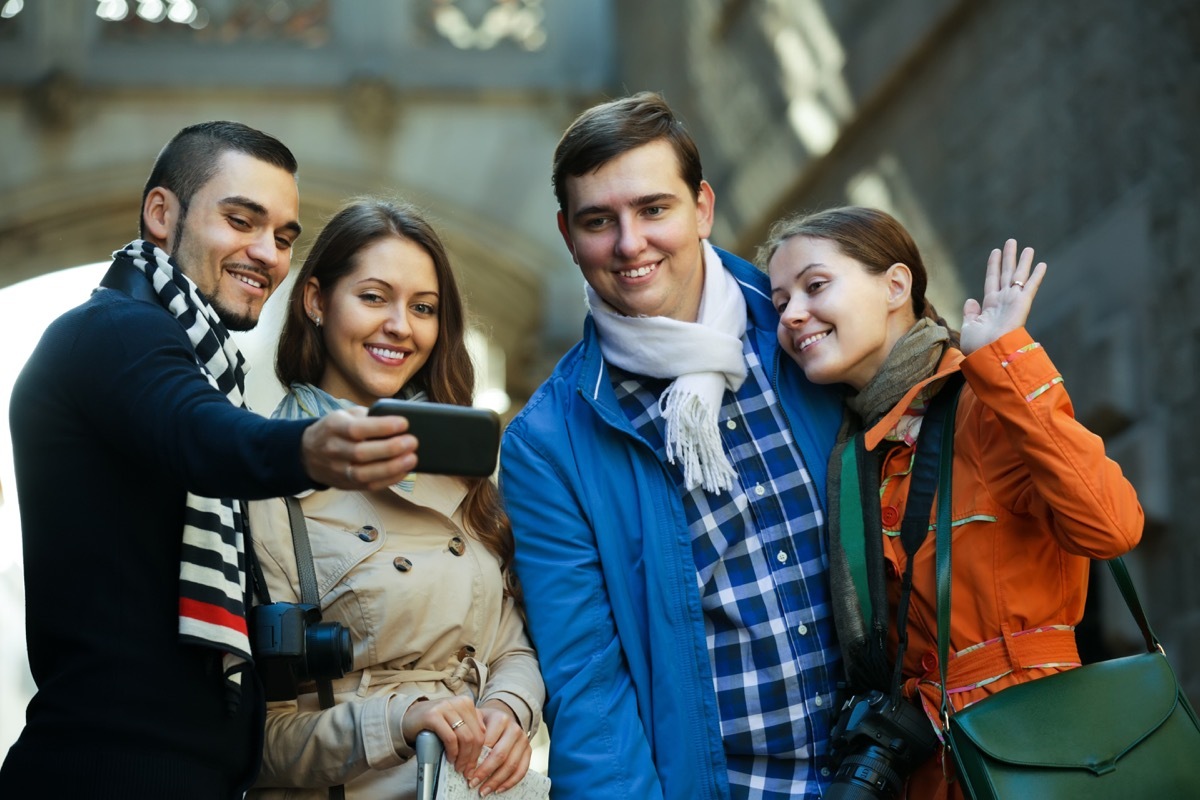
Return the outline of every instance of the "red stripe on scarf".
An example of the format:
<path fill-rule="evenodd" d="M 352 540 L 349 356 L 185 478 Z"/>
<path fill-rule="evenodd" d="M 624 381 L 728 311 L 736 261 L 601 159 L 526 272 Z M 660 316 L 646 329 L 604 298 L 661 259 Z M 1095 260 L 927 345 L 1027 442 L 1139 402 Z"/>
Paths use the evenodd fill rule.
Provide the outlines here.
<path fill-rule="evenodd" d="M 219 606 L 188 598 L 180 597 L 180 615 L 206 623 L 220 626 L 234 630 L 244 635 L 249 635 L 245 619 L 239 615 L 233 614 Z"/>

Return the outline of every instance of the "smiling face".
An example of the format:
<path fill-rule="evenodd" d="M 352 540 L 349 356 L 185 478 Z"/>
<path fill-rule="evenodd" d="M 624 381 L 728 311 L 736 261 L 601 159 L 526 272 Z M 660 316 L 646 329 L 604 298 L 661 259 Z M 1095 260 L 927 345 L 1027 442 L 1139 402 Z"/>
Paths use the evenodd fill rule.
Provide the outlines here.
<path fill-rule="evenodd" d="M 158 186 L 147 195 L 143 213 L 148 238 L 166 249 L 205 296 L 230 330 L 249 330 L 256 325 L 266 299 L 287 276 L 294 240 L 299 236 L 298 195 L 295 177 L 285 170 L 241 152 L 227 151 L 220 156 L 215 174 L 195 193 L 185 211 L 172 191 Z"/>
<path fill-rule="evenodd" d="M 318 319 L 326 353 L 325 367 L 317 386 L 332 395 L 367 407 L 377 399 L 395 396 L 427 362 L 438 340 L 439 287 L 433 260 L 425 250 L 411 241 L 388 235 L 373 242 L 356 253 L 353 269 L 323 293 L 316 278 L 310 278 L 305 287 L 305 306 L 310 317 Z"/>
<path fill-rule="evenodd" d="M 682 179 L 677 156 L 667 140 L 658 140 L 627 151 L 588 174 L 567 178 L 567 209 L 559 214 L 559 229 L 582 274 L 599 296 L 626 316 L 663 316 L 691 323 L 697 316 L 702 292 L 704 271 L 701 241 L 710 235 L 714 198 L 708 182 L 702 182 L 697 197 Z"/>
<path fill-rule="evenodd" d="M 769 263 L 773 302 L 781 317 L 777 333 L 781 346 L 801 367 L 810 381 L 820 384 L 847 383 L 856 390 L 862 390 L 879 371 L 896 341 L 915 323 L 910 300 L 911 273 L 906 265 L 897 263 L 878 275 L 869 272 L 864 265 L 843 253 L 831 240 L 795 235 L 777 249 Z"/>

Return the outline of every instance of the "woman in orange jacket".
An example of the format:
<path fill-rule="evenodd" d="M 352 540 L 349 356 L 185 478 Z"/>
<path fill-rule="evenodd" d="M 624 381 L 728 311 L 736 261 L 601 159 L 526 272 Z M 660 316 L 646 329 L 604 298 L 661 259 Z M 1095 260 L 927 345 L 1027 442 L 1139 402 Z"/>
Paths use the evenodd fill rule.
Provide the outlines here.
<path fill-rule="evenodd" d="M 848 385 L 846 421 L 831 463 L 830 498 L 838 494 L 841 450 L 856 434 L 863 438 L 862 450 L 881 464 L 879 488 L 882 547 L 869 541 L 863 549 L 886 594 L 891 623 L 872 666 L 870 625 L 864 624 L 855 592 L 846 571 L 837 513 L 830 510 L 831 561 L 838 629 L 852 688 L 889 690 L 891 671 L 880 677 L 879 658 L 895 659 L 898 647 L 896 612 L 909 559 L 900 539 L 916 443 L 929 401 L 955 372 L 965 378 L 955 420 L 952 499 L 953 598 L 946 682 L 954 709 L 960 709 L 1005 688 L 1080 665 L 1073 629 L 1083 615 L 1090 559 L 1109 559 L 1131 550 L 1140 540 L 1144 517 L 1134 489 L 1105 453 L 1103 441 L 1077 421 L 1060 374 L 1023 326 L 1047 268 L 1010 239 L 988 259 L 983 301 L 966 300 L 960 343 L 925 299 L 927 272 L 911 237 L 893 217 L 876 210 L 848 206 L 779 222 L 762 251 L 771 279 L 773 300 L 780 313 L 779 341 L 813 382 Z M 913 559 L 901 675 L 903 696 L 922 708 L 938 739 L 941 690 L 937 654 L 933 535 L 924 537 Z M 907 798 L 962 798 L 950 761 L 939 754 L 916 766 L 907 786 Z M 861 685 L 873 674 L 876 686 Z"/>

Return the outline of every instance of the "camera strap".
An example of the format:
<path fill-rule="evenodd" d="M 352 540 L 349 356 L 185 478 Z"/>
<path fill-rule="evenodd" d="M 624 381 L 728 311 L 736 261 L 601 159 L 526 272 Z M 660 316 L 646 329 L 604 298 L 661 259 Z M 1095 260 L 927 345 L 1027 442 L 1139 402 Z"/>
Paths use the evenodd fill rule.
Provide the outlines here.
<path fill-rule="evenodd" d="M 299 500 L 291 495 L 284 498 L 287 505 L 289 521 L 297 565 L 297 571 L 302 603 L 319 606 L 319 600 L 312 551 L 307 532 L 307 526 Z"/>
<path fill-rule="evenodd" d="M 912 586 L 912 578 L 916 553 L 927 537 L 930 529 L 930 516 L 939 473 L 939 458 L 943 443 L 944 428 L 949 427 L 953 437 L 953 425 L 943 426 L 948 411 L 956 405 L 957 398 L 964 381 L 962 373 L 955 373 L 946 379 L 941 388 L 930 400 L 922 421 L 912 466 L 904 516 L 901 526 L 900 538 L 906 555 L 906 565 L 901 581 L 901 590 L 897 608 L 897 626 L 898 644 L 892 684 L 893 702 L 899 702 L 904 654 L 907 648 L 907 618 Z M 950 498 L 943 498 L 942 502 L 949 505 Z"/>
<path fill-rule="evenodd" d="M 308 537 L 306 521 L 299 500 L 293 496 L 285 497 L 296 560 L 301 602 L 320 608 L 317 584 L 310 541 Z M 315 680 L 321 709 L 330 709 L 334 704 L 331 680 L 319 677 Z M 344 785 L 329 786 L 328 793 L 330 800 L 344 800 L 345 794 Z"/>

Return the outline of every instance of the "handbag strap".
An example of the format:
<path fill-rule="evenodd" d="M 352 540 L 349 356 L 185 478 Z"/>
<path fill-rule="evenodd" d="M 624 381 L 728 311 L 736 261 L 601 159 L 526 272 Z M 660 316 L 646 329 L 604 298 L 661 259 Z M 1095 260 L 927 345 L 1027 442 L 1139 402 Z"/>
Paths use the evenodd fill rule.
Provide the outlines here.
<path fill-rule="evenodd" d="M 319 599 L 311 546 L 307 532 L 307 525 L 299 500 L 292 496 L 285 497 L 296 560 L 301 602 L 319 607 Z M 330 709 L 334 704 L 334 698 L 330 679 L 316 679 L 319 703 L 322 709 Z M 344 785 L 329 786 L 328 794 L 329 800 L 345 800 Z"/>
<path fill-rule="evenodd" d="M 944 729 L 948 728 L 951 706 L 946 688 L 946 668 L 948 648 L 951 599 L 951 554 L 952 522 L 951 503 L 954 423 L 954 413 L 949 413 L 945 418 L 938 480 L 935 559 L 938 651 L 938 660 L 942 693 L 941 715 Z M 1124 560 L 1118 556 L 1106 562 L 1126 604 L 1135 620 L 1144 638 L 1148 652 L 1165 653 L 1159 640 L 1150 626 Z"/>
<path fill-rule="evenodd" d="M 935 524 L 935 568 L 937 611 L 938 660 L 942 693 L 941 707 L 943 730 L 948 729 L 950 706 L 945 675 L 949 633 L 951 578 L 951 548 L 952 520 L 951 505 L 954 428 L 956 413 L 948 413 L 943 423 L 943 435 L 944 445 L 940 453 L 937 499 L 937 516 Z M 958 396 L 953 403 L 957 407 Z"/>
<path fill-rule="evenodd" d="M 1160 641 L 1151 628 L 1123 558 L 1119 556 L 1106 561 L 1112 575 L 1117 584 L 1123 598 L 1142 634 L 1147 648 L 1147 652 L 1165 653 Z"/>

